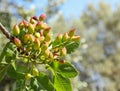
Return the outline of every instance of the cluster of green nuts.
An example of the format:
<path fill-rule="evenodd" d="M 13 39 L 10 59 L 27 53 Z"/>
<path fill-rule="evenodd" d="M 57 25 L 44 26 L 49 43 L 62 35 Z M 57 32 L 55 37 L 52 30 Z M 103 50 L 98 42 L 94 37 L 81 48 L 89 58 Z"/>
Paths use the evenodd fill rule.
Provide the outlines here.
<path fill-rule="evenodd" d="M 35 16 L 31 17 L 29 21 L 24 20 L 22 21 L 18 24 L 14 25 L 12 33 L 14 37 L 13 41 L 17 48 L 20 54 L 21 55 L 28 58 L 30 61 L 28 62 L 33 62 L 33 61 L 37 63 L 48 63 L 56 60 L 61 62 L 64 63 L 64 60 L 61 60 L 61 57 L 63 57 L 67 54 L 67 50 L 65 46 L 64 47 L 64 43 L 67 43 L 69 41 L 79 41 L 80 37 L 81 36 L 75 36 L 75 29 L 70 30 L 68 33 L 60 34 L 54 39 L 52 38 L 51 31 L 51 27 L 49 27 L 45 21 L 46 17 L 46 14 L 41 14 L 39 17 L 39 18 Z M 37 76 L 38 74 L 38 70 L 36 68 L 33 70 L 33 74 Z M 31 77 L 29 73 L 27 78 Z"/>

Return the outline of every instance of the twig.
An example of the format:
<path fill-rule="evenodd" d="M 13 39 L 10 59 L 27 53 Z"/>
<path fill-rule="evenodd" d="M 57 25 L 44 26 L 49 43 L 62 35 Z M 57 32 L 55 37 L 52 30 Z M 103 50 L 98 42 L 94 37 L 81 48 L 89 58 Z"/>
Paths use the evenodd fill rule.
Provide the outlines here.
<path fill-rule="evenodd" d="M 0 29 L 5 36 L 9 39 L 11 40 L 9 41 L 13 41 L 13 37 L 4 26 L 0 23 Z"/>

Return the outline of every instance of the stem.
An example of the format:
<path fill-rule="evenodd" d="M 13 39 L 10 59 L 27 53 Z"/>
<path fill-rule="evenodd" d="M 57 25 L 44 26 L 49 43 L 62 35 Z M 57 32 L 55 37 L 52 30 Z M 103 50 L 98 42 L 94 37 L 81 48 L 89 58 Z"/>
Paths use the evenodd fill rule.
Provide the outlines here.
<path fill-rule="evenodd" d="M 5 36 L 11 41 L 13 41 L 13 37 L 4 26 L 0 23 L 0 29 Z"/>

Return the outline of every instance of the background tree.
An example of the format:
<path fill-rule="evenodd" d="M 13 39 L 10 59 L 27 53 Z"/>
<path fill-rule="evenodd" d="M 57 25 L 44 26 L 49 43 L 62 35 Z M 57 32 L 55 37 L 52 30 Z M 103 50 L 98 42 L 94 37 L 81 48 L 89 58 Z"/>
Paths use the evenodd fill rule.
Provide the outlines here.
<path fill-rule="evenodd" d="M 45 11 L 49 17 L 48 20 L 50 19 L 52 20 L 48 22 L 52 27 L 54 32 L 57 33 L 61 31 L 69 30 L 71 27 L 75 27 L 78 31 L 76 33 L 81 35 L 81 45 L 82 45 L 79 50 L 69 56 L 69 55 L 65 58 L 68 60 L 71 60 L 76 66 L 80 72 L 80 76 L 76 77 L 73 81 L 74 89 L 76 91 L 83 91 L 81 90 L 88 91 L 119 91 L 120 89 L 120 82 L 119 78 L 120 74 L 119 69 L 120 71 L 120 55 L 119 57 L 120 51 L 120 35 L 119 37 L 120 29 L 120 10 L 119 12 L 120 7 L 116 5 L 116 9 L 113 10 L 110 5 L 103 2 L 100 3 L 98 7 L 97 7 L 93 4 L 92 3 L 88 5 L 87 9 L 83 12 L 79 19 L 76 19 L 72 17 L 68 21 L 64 16 L 64 14 L 59 13 L 55 13 L 59 11 L 60 7 L 62 4 L 62 0 L 56 0 L 58 1 L 53 0 L 49 0 L 45 7 Z M 4 40 L 4 37 L 0 32 L 0 40 Z M 1 42 L 0 42 L 0 48 L 5 43 Z M 4 5 L 3 2 L 5 0 L 0 0 L 2 1 L 2 5 Z M 29 14 L 27 15 L 23 15 L 24 17 L 29 16 Z M 11 25 L 13 20 L 15 20 L 16 19 L 11 19 Z M 55 19 L 52 18 L 53 15 Z M 20 13 L 20 14 L 24 14 L 25 13 Z M 57 17 L 54 16 L 57 14 Z M 60 2 L 59 4 L 56 2 Z M 4 7 L 2 6 L 0 5 L 0 7 Z M 18 15 L 19 13 L 17 13 L 17 17 Z M 0 20 L 0 21 L 4 21 L 2 20 Z M 7 9 L 9 8 L 4 8 Z"/>

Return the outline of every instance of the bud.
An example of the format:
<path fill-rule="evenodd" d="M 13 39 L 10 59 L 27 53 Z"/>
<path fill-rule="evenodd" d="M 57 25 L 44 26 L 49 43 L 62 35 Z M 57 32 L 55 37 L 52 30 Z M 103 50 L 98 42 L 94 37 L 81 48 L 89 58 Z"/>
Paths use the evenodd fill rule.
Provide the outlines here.
<path fill-rule="evenodd" d="M 49 32 L 50 34 L 50 29 L 52 28 L 49 27 L 47 28 L 43 31 L 43 35 L 46 36 Z"/>
<path fill-rule="evenodd" d="M 25 27 L 28 27 L 29 23 L 27 22 L 29 21 L 23 20 L 23 23 Z"/>
<path fill-rule="evenodd" d="M 46 17 L 46 14 L 41 14 L 39 18 L 40 21 L 44 21 Z"/>
<path fill-rule="evenodd" d="M 60 34 L 55 38 L 57 39 L 54 41 L 59 42 L 62 40 L 63 35 L 61 34 Z"/>
<path fill-rule="evenodd" d="M 66 47 L 63 47 L 61 51 L 61 56 L 65 56 L 67 54 L 67 50 Z"/>
<path fill-rule="evenodd" d="M 32 71 L 33 75 L 35 76 L 39 76 L 39 72 L 37 68 L 34 67 Z"/>
<path fill-rule="evenodd" d="M 23 38 L 23 42 L 26 43 L 29 41 L 29 34 L 25 34 Z"/>
<path fill-rule="evenodd" d="M 29 23 L 28 28 L 28 32 L 32 34 L 33 32 L 34 34 L 35 26 L 33 24 Z"/>
<path fill-rule="evenodd" d="M 25 78 L 28 80 L 33 77 L 32 75 L 28 73 L 29 74 L 26 74 Z"/>
<path fill-rule="evenodd" d="M 35 37 L 40 38 L 40 34 L 41 33 L 37 32 L 35 33 Z"/>
<path fill-rule="evenodd" d="M 19 40 L 19 39 L 15 37 L 14 40 L 14 42 L 17 47 L 21 47 L 22 43 L 21 44 L 21 40 Z"/>
<path fill-rule="evenodd" d="M 64 33 L 63 37 L 63 41 L 65 41 L 69 39 L 69 37 L 67 33 Z"/>
<path fill-rule="evenodd" d="M 15 25 L 13 28 L 13 34 L 16 36 L 20 34 L 20 30 L 18 25 Z"/>
<path fill-rule="evenodd" d="M 38 38 L 35 38 L 34 44 L 34 48 L 35 50 L 39 50 L 40 46 L 40 42 Z"/>
<path fill-rule="evenodd" d="M 51 36 L 49 32 L 45 37 L 45 40 L 46 42 L 50 42 L 51 38 Z"/>
<path fill-rule="evenodd" d="M 80 36 L 73 36 L 71 39 L 74 41 L 79 41 L 80 40 Z"/>
<path fill-rule="evenodd" d="M 29 41 L 34 42 L 35 41 L 35 37 L 31 34 L 29 34 Z"/>
<path fill-rule="evenodd" d="M 68 35 L 69 37 L 73 37 L 73 36 L 75 33 L 76 29 L 74 28 L 70 31 L 69 31 Z"/>

